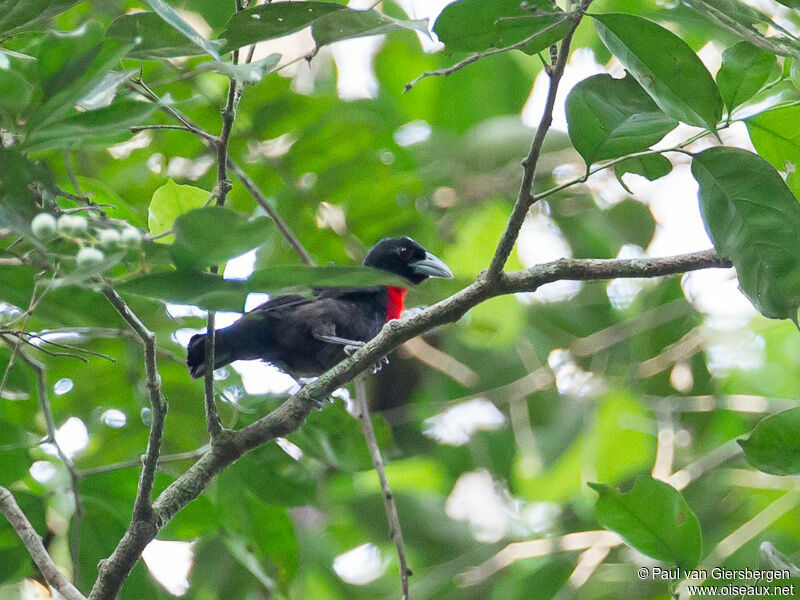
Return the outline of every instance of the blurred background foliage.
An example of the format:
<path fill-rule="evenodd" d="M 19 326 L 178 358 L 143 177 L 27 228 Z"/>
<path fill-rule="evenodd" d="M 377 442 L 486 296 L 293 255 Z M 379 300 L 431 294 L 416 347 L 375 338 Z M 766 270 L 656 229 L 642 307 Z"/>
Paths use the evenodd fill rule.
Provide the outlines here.
<path fill-rule="evenodd" d="M 655 562 L 623 544 L 572 543 L 559 536 L 584 531 L 602 535 L 590 481 L 626 488 L 637 474 L 650 473 L 679 487 L 701 523 L 705 557 L 714 565 L 762 567 L 764 541 L 788 556 L 800 551 L 800 497 L 789 495 L 795 480 L 759 473 L 746 464 L 735 442 L 765 416 L 791 406 L 800 392 L 800 338 L 791 323 L 760 318 L 738 294 L 732 272 L 693 286 L 688 278 L 554 285 L 533 294 L 496 298 L 474 309 L 465 318 L 395 352 L 388 367 L 370 379 L 371 402 L 410 555 L 413 598 L 668 598 L 671 582 L 638 580 L 636 569 Z M 132 57 L 106 33 L 117 18 L 145 5 L 121 0 L 33 3 L 44 19 L 15 31 L 13 2 L 0 3 L 11 16 L 0 18 L 0 124 L 3 203 L 0 212 L 0 326 L 38 332 L 108 357 L 81 354 L 87 362 L 23 347 L 10 365 L 12 345 L 1 346 L 0 484 L 11 488 L 60 565 L 86 590 L 127 526 L 149 423 L 141 350 L 117 314 L 69 262 L 29 315 L 21 316 L 44 287 L 37 267 L 15 265 L 18 235 L 38 210 L 31 198 L 67 209 L 80 206 L 68 197 L 47 197 L 26 182 L 49 180 L 68 194 L 86 195 L 120 223 L 148 231 L 148 208 L 156 190 L 172 181 L 211 192 L 216 182 L 212 151 L 192 134 L 168 129 L 130 133 L 131 125 L 175 123 L 151 103 L 138 101 L 142 82 L 167 103 L 211 133 L 218 133 L 228 80 L 219 73 L 195 70 L 204 57 L 154 60 Z M 443 52 L 411 30 L 325 47 L 308 64 L 301 34 L 258 52 L 300 59 L 244 89 L 229 150 L 319 264 L 358 264 L 366 248 L 385 236 L 410 235 L 449 263 L 457 279 L 431 282 L 409 295 L 409 306 L 429 305 L 468 284 L 488 263 L 513 205 L 543 83 L 539 57 L 516 52 L 493 56 L 448 77 L 427 78 L 405 94 L 403 85 L 425 71 L 445 67 L 465 54 Z M 186 582 L 180 576 L 188 546 L 155 546 L 135 568 L 120 598 L 214 598 L 397 598 L 397 570 L 375 475 L 345 391 L 280 445 L 266 445 L 236 462 L 161 532 L 160 541 L 192 542 L 193 563 Z M 510 270 L 563 256 L 612 258 L 703 249 L 709 241 L 685 241 L 693 225 L 674 220 L 653 186 L 672 186 L 678 219 L 696 219 L 695 189 L 674 180 L 659 185 L 627 174 L 625 182 L 646 193 L 632 197 L 613 177 L 597 178 L 541 202 L 526 223 Z M 183 343 L 204 324 L 202 310 L 130 296 L 125 298 L 158 338 L 160 371 L 169 408 L 157 491 L 162 489 L 206 449 L 201 386 L 185 372 Z M 593 12 L 623 11 L 657 20 L 710 60 L 741 39 L 690 2 L 597 0 Z M 293 385 L 274 371 L 243 366 L 221 369 L 216 376 L 224 424 L 237 428 L 265 414 L 285 399 Z M 5 521 L 0 528 L 0 598 L 32 597 L 34 565 Z M 583 162 L 558 124 L 546 142 L 535 185 L 538 192 L 583 172 Z M 231 274 L 302 263 L 274 226 L 269 226 L 257 250 L 229 264 Z M 232 1 L 169 2 L 210 39 L 221 38 L 235 9 Z M 579 27 L 566 80 L 600 72 L 611 58 L 589 22 Z M 38 403 L 37 372 L 41 368 L 61 447 L 74 462 L 82 516 L 78 518 L 68 470 L 51 445 L 38 443 L 48 430 Z M 170 261 L 148 240 L 140 249 L 120 253 L 108 274 L 119 281 Z M 112 68 L 122 74 L 112 104 L 82 113 L 72 109 Z M 226 206 L 250 215 L 264 214 L 236 178 Z M 758 3 L 793 31 L 800 29 L 799 13 L 772 2 Z M 779 101 L 799 99 L 790 59 L 785 60 Z M 418 17 L 424 2 L 382 6 L 397 18 Z M 653 236 L 671 227 L 677 243 L 657 245 Z M 69 259 L 80 244 L 67 238 L 56 251 Z M 800 124 L 800 114 L 783 122 L 788 131 Z M 552 549 L 524 543 L 552 539 Z M 748 522 L 749 534 L 728 537 Z"/>

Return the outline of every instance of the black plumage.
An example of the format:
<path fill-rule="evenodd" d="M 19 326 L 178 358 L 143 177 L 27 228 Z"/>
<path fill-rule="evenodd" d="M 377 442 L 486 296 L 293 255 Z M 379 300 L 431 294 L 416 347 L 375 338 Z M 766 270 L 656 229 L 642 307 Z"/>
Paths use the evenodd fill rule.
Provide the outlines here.
<path fill-rule="evenodd" d="M 387 320 L 400 316 L 406 289 L 392 286 L 372 286 L 368 287 L 326 288 L 318 290 L 312 298 L 295 295 L 275 297 L 244 315 L 232 325 L 215 332 L 215 369 L 234 361 L 259 359 L 276 366 L 296 379 L 320 375 L 346 357 L 347 346 L 357 346 L 375 337 Z M 415 286 L 429 277 L 453 277 L 446 265 L 413 240 L 405 237 L 384 239 L 371 249 L 364 261 L 364 265 L 399 275 Z M 205 334 L 192 336 L 188 346 L 187 365 L 193 377 L 201 377 L 205 371 Z"/>

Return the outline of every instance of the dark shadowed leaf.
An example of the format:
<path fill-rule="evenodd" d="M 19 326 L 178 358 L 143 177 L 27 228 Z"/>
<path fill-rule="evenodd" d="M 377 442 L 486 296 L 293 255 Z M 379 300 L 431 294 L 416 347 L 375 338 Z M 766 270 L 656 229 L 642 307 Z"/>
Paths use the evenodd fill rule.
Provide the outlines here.
<path fill-rule="evenodd" d="M 198 32 L 187 22 L 170 6 L 163 0 L 145 0 L 157 15 L 172 27 L 182 34 L 187 39 L 201 49 L 206 53 L 217 60 L 221 60 L 219 53 L 211 42 L 205 38 Z"/>
<path fill-rule="evenodd" d="M 624 183 L 622 179 L 624 174 L 629 173 L 640 175 L 651 181 L 658 179 L 670 173 L 672 169 L 672 163 L 664 156 L 660 154 L 652 154 L 628 159 L 614 165 L 614 172 L 621 185 L 630 193 L 630 191 Z"/>
<path fill-rule="evenodd" d="M 636 480 L 632 489 L 626 493 L 622 493 L 606 485 L 595 483 L 587 484 L 600 494 L 596 505 L 598 521 L 605 527 L 620 534 L 629 545 L 650 557 L 688 569 L 694 568 L 699 561 L 702 548 L 702 536 L 699 521 L 685 501 L 681 493 L 668 484 L 646 476 L 640 476 Z"/>
<path fill-rule="evenodd" d="M 748 461 L 756 468 L 764 472 L 776 475 L 795 475 L 800 474 L 800 408 L 792 408 L 761 420 L 749 436 L 738 440 Z"/>
<path fill-rule="evenodd" d="M 460 0 L 445 7 L 435 22 L 434 31 L 450 52 L 461 51 L 478 52 L 494 48 L 500 48 L 515 44 L 549 28 L 548 31 L 530 42 L 524 49 L 526 53 L 533 54 L 546 48 L 564 37 L 569 29 L 569 23 L 560 16 L 553 16 L 552 13 L 563 12 L 551 0 L 535 0 L 527 4 L 551 15 L 545 16 L 536 16 L 531 9 L 522 9 L 520 0 L 499 0 L 488 2 L 481 0 Z"/>
<path fill-rule="evenodd" d="M 181 270 L 145 275 L 128 280 L 115 287 L 119 292 L 147 297 L 173 303 L 194 305 L 213 310 L 227 310 L 242 313 L 247 292 L 244 282 L 224 280 L 219 276 L 202 272 Z"/>
<path fill-rule="evenodd" d="M 577 151 L 581 154 L 588 165 L 601 161 L 648 149 L 653 144 L 661 140 L 666 134 L 677 126 L 678 122 L 665 114 L 635 80 L 627 74 L 623 79 L 615 79 L 606 73 L 584 79 L 572 89 L 566 100 L 566 113 L 570 138 Z"/>
<path fill-rule="evenodd" d="M 104 108 L 83 112 L 78 112 L 73 115 L 54 122 L 48 122 L 34 130 L 25 141 L 24 148 L 30 152 L 49 147 L 63 147 L 113 139 L 121 135 L 130 135 L 130 127 L 140 124 L 155 111 L 156 105 L 145 102 L 130 100 L 120 100 Z"/>
<path fill-rule="evenodd" d="M 729 113 L 738 106 L 751 99 L 767 81 L 777 62 L 775 56 L 746 42 L 740 42 L 724 51 L 721 66 L 716 77 L 720 92 Z"/>
<path fill-rule="evenodd" d="M 245 214 L 218 206 L 210 206 L 189 211 L 176 217 L 173 228 L 175 239 L 172 249 L 176 265 L 182 268 L 202 269 L 242 254 L 263 244 L 267 239 L 273 223 L 267 216 L 250 219 Z"/>
<path fill-rule="evenodd" d="M 67 10 L 81 1 L 79 0 L 33 0 L 22 2 L 15 0 L 0 0 L 0 34 L 8 34 L 25 27 L 48 19 Z"/>
<path fill-rule="evenodd" d="M 653 22 L 634 15 L 612 13 L 595 16 L 597 32 L 606 46 L 632 74 L 663 111 L 674 118 L 685 123 L 714 130 L 722 114 L 722 100 L 715 82 L 706 68 L 697 56 L 685 42 L 674 34 Z"/>
<path fill-rule="evenodd" d="M 132 44 L 138 39 L 138 43 L 127 55 L 132 58 L 153 59 L 203 55 L 207 52 L 191 41 L 154 12 L 141 12 L 123 15 L 112 22 L 106 33 L 108 37 L 118 38 Z M 219 42 L 212 41 L 208 43 L 216 46 L 221 46 Z"/>
<path fill-rule="evenodd" d="M 775 169 L 765 159 L 742 149 L 715 147 L 696 155 L 692 163 L 692 172 L 700 187 L 700 207 L 704 222 L 718 252 L 731 259 L 736 269 L 741 289 L 761 313 L 767 317 L 797 319 L 797 310 L 800 305 L 800 257 L 797 252 L 800 242 L 800 205 Z"/>
<path fill-rule="evenodd" d="M 234 15 L 228 23 L 226 31 L 222 35 L 226 42 L 225 52 L 256 42 L 283 36 L 311 26 L 313 38 L 318 47 L 345 39 L 381 34 L 406 29 L 427 33 L 427 21 L 396 19 L 374 10 L 354 10 L 342 5 L 329 2 L 313 2 L 271 3 L 249 8 Z"/>

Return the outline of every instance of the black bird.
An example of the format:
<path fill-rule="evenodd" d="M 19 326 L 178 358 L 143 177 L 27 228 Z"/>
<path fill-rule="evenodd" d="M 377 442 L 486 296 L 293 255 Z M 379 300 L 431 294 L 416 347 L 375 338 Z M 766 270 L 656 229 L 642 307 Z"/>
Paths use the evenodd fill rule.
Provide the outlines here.
<path fill-rule="evenodd" d="M 277 296 L 244 315 L 232 325 L 215 332 L 214 369 L 235 361 L 260 359 L 277 367 L 296 379 L 317 376 L 343 360 L 352 347 L 360 346 L 377 335 L 385 322 L 400 317 L 407 288 L 391 286 L 345 287 L 317 289 L 313 298 L 296 295 Z M 445 263 L 408 237 L 384 239 L 372 248 L 363 261 L 363 265 L 398 275 L 415 286 L 430 277 L 452 278 L 452 273 Z M 205 334 L 192 336 L 188 346 L 187 365 L 193 378 L 201 377 L 205 371 Z"/>

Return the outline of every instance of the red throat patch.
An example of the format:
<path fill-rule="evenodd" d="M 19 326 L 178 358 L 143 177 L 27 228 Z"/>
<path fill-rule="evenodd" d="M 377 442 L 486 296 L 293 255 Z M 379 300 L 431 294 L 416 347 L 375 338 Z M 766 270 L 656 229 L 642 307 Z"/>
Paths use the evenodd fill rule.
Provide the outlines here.
<path fill-rule="evenodd" d="M 391 286 L 387 286 L 387 293 L 388 297 L 387 302 L 387 315 L 386 320 L 399 319 L 404 309 L 404 299 L 408 291 L 406 288 Z"/>

